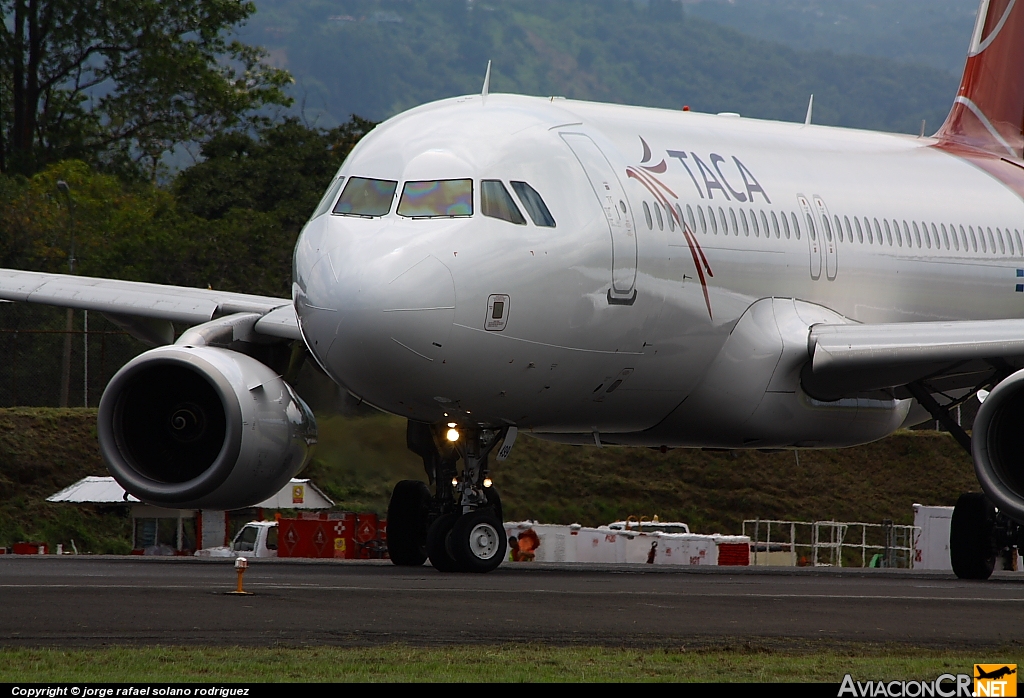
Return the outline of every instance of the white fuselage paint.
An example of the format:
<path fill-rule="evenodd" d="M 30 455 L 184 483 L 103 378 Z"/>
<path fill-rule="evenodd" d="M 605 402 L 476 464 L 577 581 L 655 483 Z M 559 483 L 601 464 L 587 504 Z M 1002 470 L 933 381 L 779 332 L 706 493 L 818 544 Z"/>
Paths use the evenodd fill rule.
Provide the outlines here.
<path fill-rule="evenodd" d="M 417 420 L 509 424 L 562 440 L 657 445 L 752 447 L 847 445 L 877 439 L 901 425 L 909 406 L 899 401 L 814 402 L 801 392 L 794 372 L 806 359 L 806 328 L 816 322 L 888 322 L 1009 318 L 1024 316 L 1024 293 L 1016 293 L 1017 269 L 1024 269 L 1018 233 L 1024 221 L 1024 201 L 989 174 L 936 148 L 932 139 L 684 112 L 494 94 L 445 100 L 406 112 L 377 127 L 354 150 L 338 174 L 397 180 L 413 180 L 473 177 L 475 204 L 472 218 L 415 220 L 389 213 L 373 220 L 325 214 L 308 223 L 296 246 L 294 297 L 302 331 L 311 351 L 333 378 L 356 396 L 384 410 Z M 636 244 L 635 301 L 627 305 L 630 270 L 615 269 L 608 216 L 564 134 L 586 134 L 605 155 L 620 183 Z M 479 214 L 480 179 L 522 180 L 541 193 L 558 226 L 515 225 Z M 717 234 L 695 215 L 692 235 L 710 266 L 706 299 L 690 247 L 679 227 L 657 222 L 653 194 L 626 170 L 649 173 L 665 160 L 653 188 L 679 207 L 688 226 L 690 210 L 716 213 Z M 507 319 L 499 332 L 485 329 L 490 296 L 508 295 Z M 773 216 L 799 219 L 800 235 L 774 232 Z M 721 180 L 722 188 L 707 189 L 697 158 Z M 1010 232 L 1013 251 L 989 239 L 988 229 Z M 820 251 L 811 244 L 804 204 L 814 218 Z M 829 244 L 821 213 L 842 226 Z M 736 218 L 741 212 L 757 216 L 757 231 Z M 975 251 L 968 227 L 986 237 Z M 914 243 L 902 238 L 905 220 Z"/>

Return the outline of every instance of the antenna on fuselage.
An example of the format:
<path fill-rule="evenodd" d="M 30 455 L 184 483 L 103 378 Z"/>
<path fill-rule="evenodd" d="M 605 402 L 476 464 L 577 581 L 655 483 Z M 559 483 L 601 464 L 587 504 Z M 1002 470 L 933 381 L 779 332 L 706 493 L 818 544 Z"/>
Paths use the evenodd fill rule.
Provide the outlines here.
<path fill-rule="evenodd" d="M 811 125 L 812 121 L 813 107 L 813 101 L 814 97 L 813 92 L 810 97 L 807 109 L 804 125 Z"/>
<path fill-rule="evenodd" d="M 489 60 L 487 64 L 484 80 L 481 93 L 482 98 L 482 102 L 484 102 L 489 93 L 489 88 L 491 72 L 491 61 Z"/>

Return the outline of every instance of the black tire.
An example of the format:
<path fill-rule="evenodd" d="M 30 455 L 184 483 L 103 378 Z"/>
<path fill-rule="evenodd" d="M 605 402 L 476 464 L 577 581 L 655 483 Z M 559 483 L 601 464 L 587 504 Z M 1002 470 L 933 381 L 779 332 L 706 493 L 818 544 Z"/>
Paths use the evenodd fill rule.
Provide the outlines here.
<path fill-rule="evenodd" d="M 430 493 L 425 483 L 415 480 L 400 481 L 395 487 L 388 506 L 387 525 L 387 547 L 392 562 L 399 566 L 420 566 L 427 560 L 427 549 L 426 544 L 430 498 Z"/>
<path fill-rule="evenodd" d="M 503 522 L 503 513 L 501 500 L 497 488 L 493 486 L 484 489 L 487 502 L 487 506 L 491 508 L 500 522 Z"/>
<path fill-rule="evenodd" d="M 449 548 L 460 570 L 471 572 L 484 573 L 492 571 L 502 563 L 507 551 L 507 540 L 501 521 L 489 507 L 467 513 L 457 519 L 450 535 Z"/>
<path fill-rule="evenodd" d="M 994 540 L 995 510 L 983 493 L 965 493 L 959 497 L 952 515 L 950 529 L 950 557 L 953 570 L 959 579 L 986 580 L 992 575 L 996 559 L 996 553 Z"/>
<path fill-rule="evenodd" d="M 431 565 L 440 572 L 455 572 L 460 570 L 450 550 L 449 540 L 453 527 L 459 517 L 454 513 L 449 513 L 441 516 L 432 523 L 427 531 L 426 542 L 426 549 Z"/>

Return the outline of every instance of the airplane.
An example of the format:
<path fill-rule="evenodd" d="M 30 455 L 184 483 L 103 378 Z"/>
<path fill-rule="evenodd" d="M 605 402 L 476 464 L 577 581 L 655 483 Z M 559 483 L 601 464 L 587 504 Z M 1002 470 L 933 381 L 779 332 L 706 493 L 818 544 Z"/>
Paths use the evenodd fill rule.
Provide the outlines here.
<path fill-rule="evenodd" d="M 1012 669 L 1008 666 L 1004 666 L 990 672 L 987 672 L 976 666 L 976 679 L 995 679 L 997 680 L 1016 673 L 1016 669 Z"/>
<path fill-rule="evenodd" d="M 315 418 L 288 381 L 306 359 L 363 403 L 408 419 L 407 446 L 423 459 L 428 482 L 404 481 L 395 486 L 388 509 L 389 549 L 395 565 L 431 565 L 443 572 L 494 570 L 506 555 L 501 502 L 487 464 L 507 457 L 519 432 L 565 444 L 767 450 L 840 448 L 870 442 L 928 418 L 940 421 L 972 456 L 981 490 L 958 498 L 951 524 L 951 562 L 959 578 L 988 579 L 998 553 L 1024 542 L 1024 147 L 1024 19 L 1016 0 L 982 0 L 963 79 L 947 120 L 932 137 L 919 137 L 813 125 L 810 107 L 804 124 L 490 92 L 489 66 L 481 93 L 428 103 L 388 119 L 363 138 L 343 164 L 296 242 L 291 299 L 14 270 L 0 270 L 0 298 L 99 311 L 153 347 L 124 366 L 107 385 L 98 408 L 98 438 L 108 469 L 123 487 L 142 501 L 178 508 L 239 508 L 260 500 L 282 487 L 308 460 L 316 438 Z M 968 435 L 950 413 L 981 390 L 990 391 Z M 192 326 L 175 341 L 172 321 Z"/>

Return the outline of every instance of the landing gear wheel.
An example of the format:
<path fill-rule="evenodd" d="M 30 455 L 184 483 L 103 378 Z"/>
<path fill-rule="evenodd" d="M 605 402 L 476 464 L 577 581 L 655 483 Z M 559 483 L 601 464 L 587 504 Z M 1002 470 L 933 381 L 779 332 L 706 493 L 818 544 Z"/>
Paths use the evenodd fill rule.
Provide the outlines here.
<path fill-rule="evenodd" d="M 504 559 L 507 548 L 506 536 L 501 520 L 489 509 L 479 509 L 459 517 L 455 523 L 449 539 L 450 550 L 459 568 L 464 571 L 483 573 L 491 571 L 498 567 Z"/>
<path fill-rule="evenodd" d="M 995 519 L 995 509 L 982 493 L 965 493 L 960 496 L 952 514 L 950 530 L 950 557 L 953 570 L 959 579 L 987 580 L 991 575 L 995 566 L 996 552 L 994 539 Z"/>
<path fill-rule="evenodd" d="M 422 482 L 414 480 L 405 480 L 398 483 L 394 488 L 388 508 L 387 521 L 387 544 L 390 557 L 394 564 L 400 566 L 421 566 L 427 558 L 427 521 L 431 495 L 426 485 Z"/>
<path fill-rule="evenodd" d="M 458 516 L 455 512 L 441 516 L 432 523 L 427 532 L 426 541 L 426 551 L 432 566 L 440 572 L 454 572 L 459 571 L 459 566 L 451 553 L 449 539 Z"/>
<path fill-rule="evenodd" d="M 499 522 L 503 522 L 503 514 L 502 505 L 497 488 L 492 485 L 490 488 L 486 488 L 485 491 L 488 506 L 493 510 Z"/>

